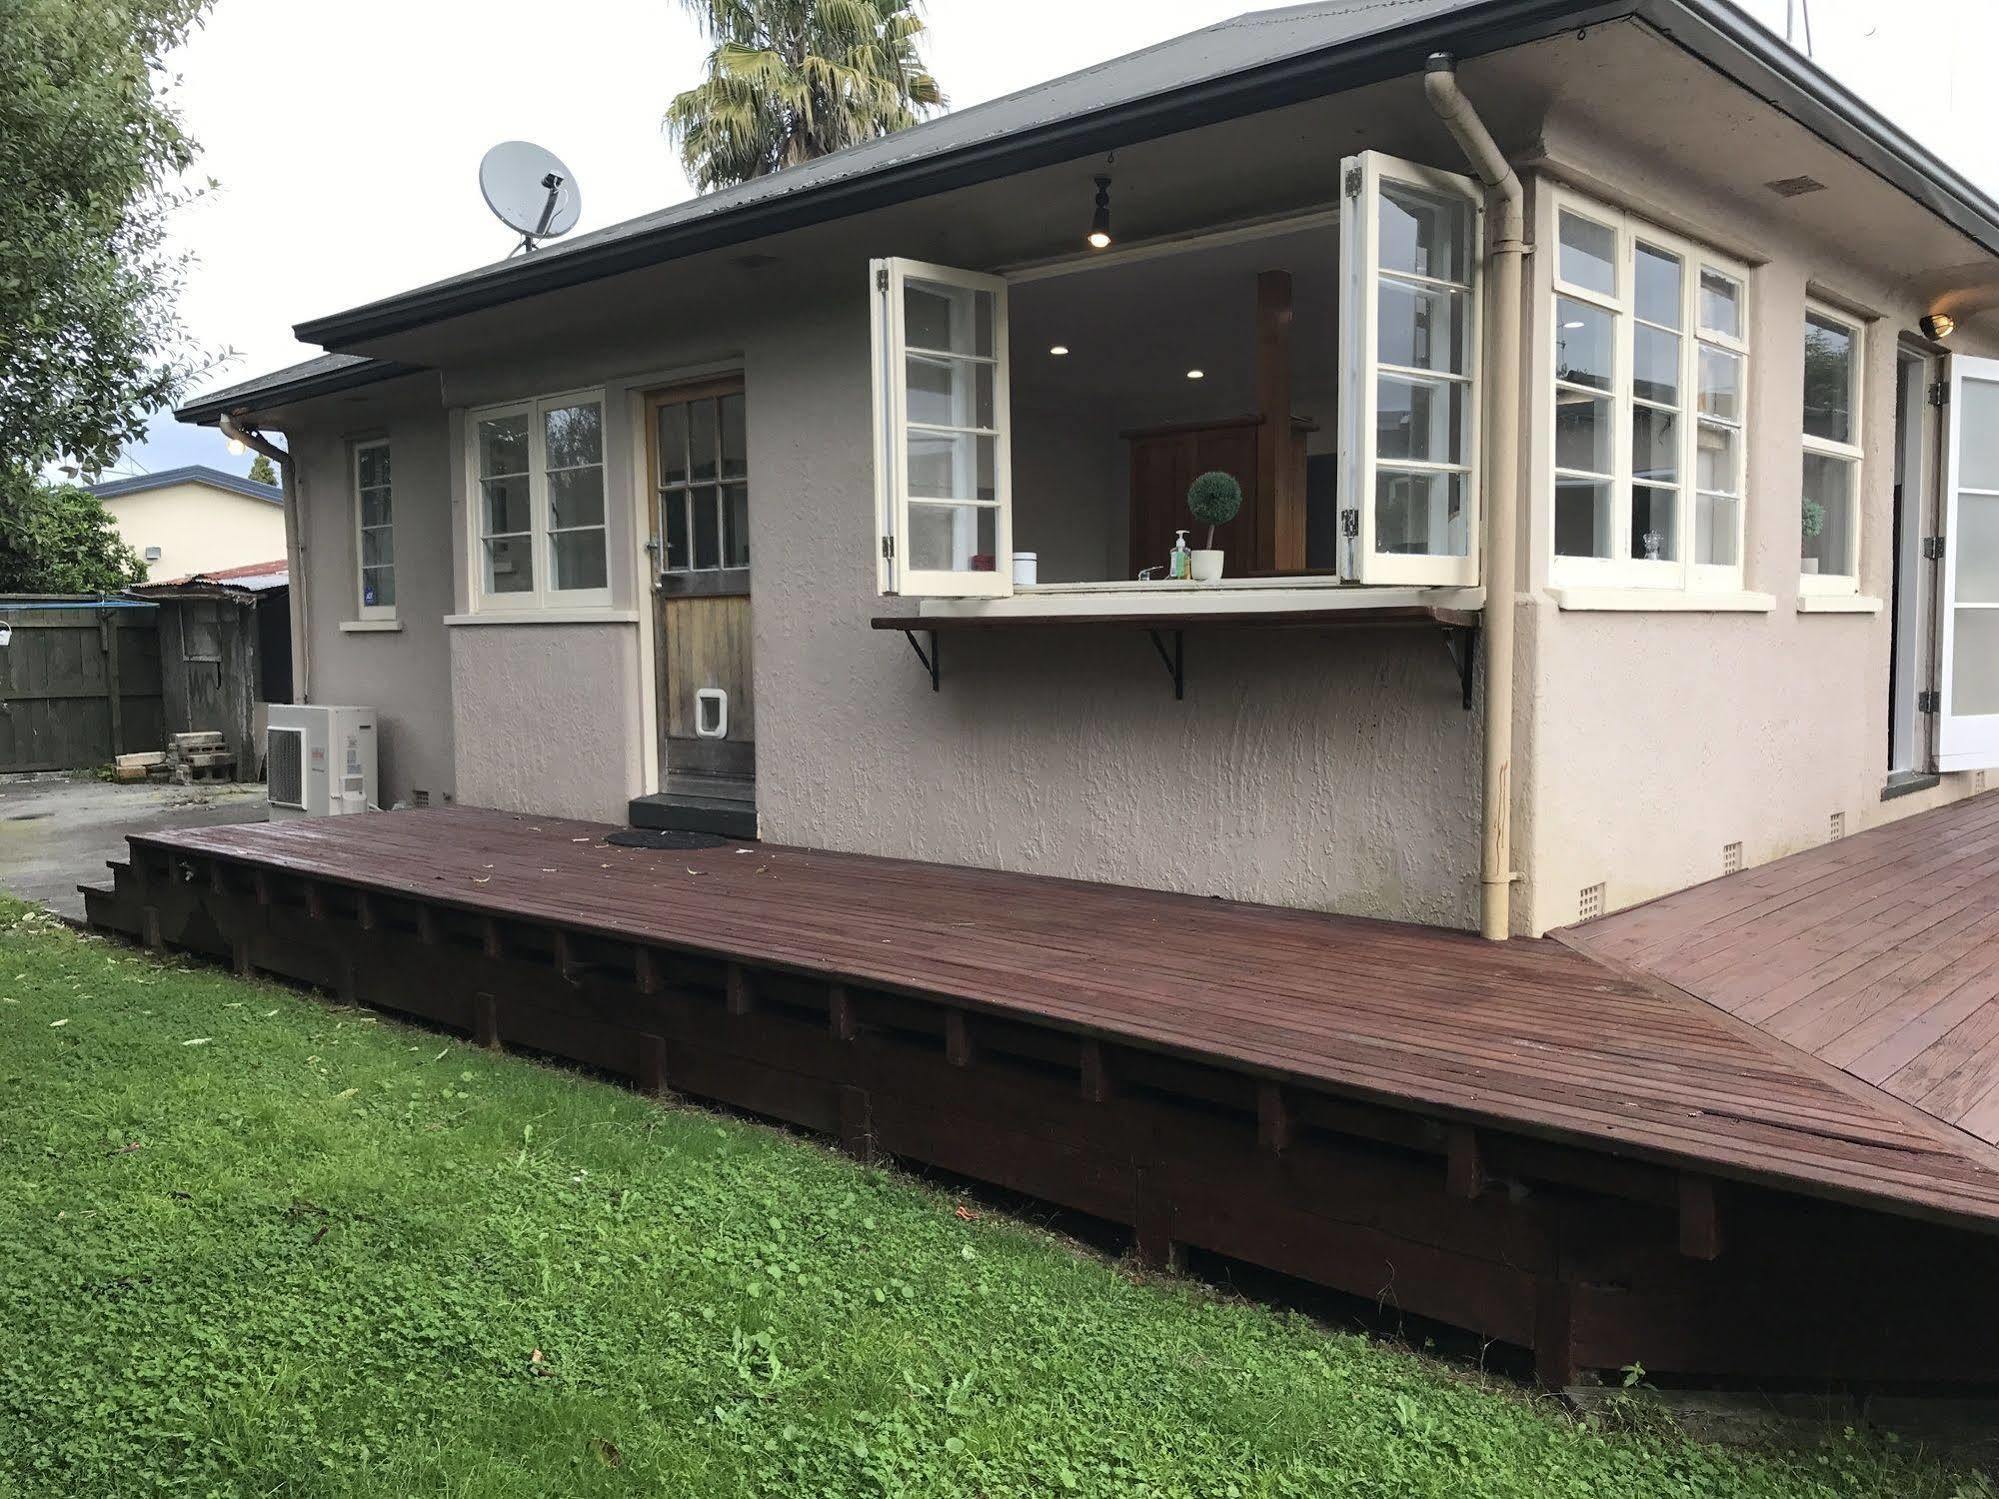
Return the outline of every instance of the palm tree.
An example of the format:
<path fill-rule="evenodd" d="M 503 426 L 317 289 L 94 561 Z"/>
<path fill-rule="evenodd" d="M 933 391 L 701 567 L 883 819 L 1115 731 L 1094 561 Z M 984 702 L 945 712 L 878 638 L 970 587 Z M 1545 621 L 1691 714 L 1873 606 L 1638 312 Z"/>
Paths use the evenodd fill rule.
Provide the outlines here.
<path fill-rule="evenodd" d="M 671 100 L 662 123 L 699 190 L 734 185 L 906 127 L 946 101 L 917 51 L 923 28 L 916 0 L 681 0 L 712 42 L 703 81 Z"/>

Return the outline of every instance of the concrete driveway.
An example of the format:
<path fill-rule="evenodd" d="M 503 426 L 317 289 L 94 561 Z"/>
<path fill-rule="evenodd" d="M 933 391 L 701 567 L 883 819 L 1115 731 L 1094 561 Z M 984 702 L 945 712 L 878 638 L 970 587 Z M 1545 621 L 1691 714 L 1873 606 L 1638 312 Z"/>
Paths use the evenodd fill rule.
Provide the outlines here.
<path fill-rule="evenodd" d="M 44 905 L 59 914 L 81 920 L 84 910 L 77 884 L 109 884 L 108 861 L 125 858 L 127 833 L 266 820 L 265 788 L 260 783 L 180 786 L 151 784 L 121 785 L 54 774 L 0 776 L 0 891 Z"/>

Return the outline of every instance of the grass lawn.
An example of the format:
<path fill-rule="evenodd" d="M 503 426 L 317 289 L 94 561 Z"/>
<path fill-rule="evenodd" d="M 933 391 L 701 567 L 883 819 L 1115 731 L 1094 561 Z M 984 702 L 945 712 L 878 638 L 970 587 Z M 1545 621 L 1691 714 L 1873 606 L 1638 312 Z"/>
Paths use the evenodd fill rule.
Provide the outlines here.
<path fill-rule="evenodd" d="M 643 1100 L 621 1089 L 213 970 L 177 967 L 0 905 L 0 1496 L 87 1495 L 1032 1495 L 1702 1496 L 1945 1496 L 1990 1492 L 1895 1453 L 1843 1439 L 1803 1456 L 1728 1454 L 1662 1434 L 1604 1434 L 1518 1393 L 1481 1387 L 1410 1355 L 1184 1283 L 1137 1278 L 1052 1237 L 777 1132 Z"/>

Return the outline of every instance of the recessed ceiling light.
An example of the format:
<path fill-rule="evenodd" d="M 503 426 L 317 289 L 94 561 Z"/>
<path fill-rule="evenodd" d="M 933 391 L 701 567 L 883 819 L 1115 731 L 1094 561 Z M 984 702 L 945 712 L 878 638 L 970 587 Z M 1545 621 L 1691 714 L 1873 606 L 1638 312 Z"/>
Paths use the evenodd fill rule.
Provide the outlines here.
<path fill-rule="evenodd" d="M 1067 345 L 1057 344 L 1050 347 L 1048 352 L 1052 356 L 1060 357 L 1068 355 L 1070 351 Z"/>
<path fill-rule="evenodd" d="M 1566 321 L 1561 325 L 1564 330 L 1574 330 L 1583 328 L 1585 324 L 1582 320 Z"/>
<path fill-rule="evenodd" d="M 1199 380 L 1205 378 L 1205 373 L 1202 369 L 1194 368 L 1187 371 L 1186 377 L 1190 380 Z"/>

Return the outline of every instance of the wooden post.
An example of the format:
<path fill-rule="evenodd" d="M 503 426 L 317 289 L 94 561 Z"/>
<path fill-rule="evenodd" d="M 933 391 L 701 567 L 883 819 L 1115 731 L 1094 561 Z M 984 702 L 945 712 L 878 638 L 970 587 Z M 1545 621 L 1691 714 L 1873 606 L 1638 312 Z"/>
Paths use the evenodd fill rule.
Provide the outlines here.
<path fill-rule="evenodd" d="M 975 1044 L 970 1033 L 968 1017 L 962 1010 L 946 1010 L 944 1021 L 946 1058 L 949 1065 L 958 1068 L 966 1068 L 972 1065 L 975 1057 Z"/>
<path fill-rule="evenodd" d="M 499 1049 L 500 1041 L 497 1020 L 497 1008 L 493 995 L 478 992 L 473 998 L 473 1036 L 477 1045 L 492 1049 Z"/>
<path fill-rule="evenodd" d="M 581 985 L 581 966 L 575 956 L 573 939 L 567 931 L 557 928 L 552 931 L 553 948 L 557 969 L 562 979 L 572 987 Z"/>
<path fill-rule="evenodd" d="M 872 1163 L 876 1158 L 872 1125 L 871 1104 L 867 1090 L 851 1085 L 840 1085 L 837 1089 L 838 1122 L 839 1142 L 842 1150 L 864 1162 Z"/>
<path fill-rule="evenodd" d="M 843 1042 L 852 1042 L 858 1034 L 858 1023 L 850 993 L 845 984 L 832 984 L 829 989 L 829 1027 L 834 1039 Z"/>
<path fill-rule="evenodd" d="M 114 612 L 108 608 L 100 611 L 100 643 L 105 659 L 107 701 L 113 756 L 127 752 L 123 728 L 118 629 Z"/>
<path fill-rule="evenodd" d="M 1484 1189 L 1485 1181 L 1480 1144 L 1475 1129 L 1465 1125 L 1449 1125 L 1446 1130 L 1446 1191 L 1451 1197 L 1467 1200 L 1476 1199 Z"/>
<path fill-rule="evenodd" d="M 1282 1085 L 1273 1081 L 1265 1081 L 1258 1084 L 1257 1093 L 1259 1146 L 1264 1150 L 1281 1153 L 1290 1147 L 1293 1136 L 1293 1123 Z"/>
<path fill-rule="evenodd" d="M 1267 571 L 1304 566 L 1303 501 L 1296 491 L 1293 473 L 1291 332 L 1293 317 L 1292 276 L 1287 270 L 1266 270 L 1257 275 L 1255 392 L 1261 424 L 1257 430 L 1258 493 L 1249 501 L 1258 507 L 1256 567 Z"/>
<path fill-rule="evenodd" d="M 662 985 L 658 958 L 653 949 L 642 946 L 634 947 L 634 981 L 640 993 L 649 996 L 659 994 Z"/>
<path fill-rule="evenodd" d="M 1548 1390 L 1566 1389 L 1576 1383 L 1578 1372 L 1574 1354 L 1572 1289 L 1565 1283 L 1555 1280 L 1543 1280 L 1537 1283 L 1534 1340 L 1535 1376 L 1538 1383 Z"/>
<path fill-rule="evenodd" d="M 1722 1253 L 1722 1237 L 1714 1178 L 1684 1172 L 1678 1179 L 1679 1217 L 1679 1247 L 1682 1254 L 1698 1260 L 1713 1261 Z"/>
<path fill-rule="evenodd" d="M 641 1033 L 638 1039 L 639 1049 L 638 1077 L 641 1090 L 655 1097 L 666 1095 L 667 1090 L 667 1057 L 665 1040 L 662 1036 L 652 1033 Z"/>
<path fill-rule="evenodd" d="M 754 994 L 752 980 L 741 964 L 731 963 L 727 967 L 725 977 L 725 1006 L 727 1013 L 733 1016 L 747 1016 L 754 1007 Z"/>
<path fill-rule="evenodd" d="M 251 959 L 248 939 L 238 937 L 231 940 L 232 969 L 238 977 L 251 977 L 254 973 L 254 966 Z"/>
<path fill-rule="evenodd" d="M 1080 1078 L 1082 1095 L 1090 1103 L 1103 1103 L 1109 1099 L 1114 1089 L 1114 1084 L 1109 1072 L 1102 1043 L 1092 1037 L 1082 1042 L 1080 1056 Z"/>
<path fill-rule="evenodd" d="M 1140 1262 L 1154 1270 L 1177 1273 L 1185 1268 L 1184 1245 L 1173 1237 L 1173 1216 L 1171 1203 L 1159 1189 L 1156 1176 L 1151 1170 L 1142 1169 L 1138 1172 L 1135 1187 L 1135 1249 Z"/>
<path fill-rule="evenodd" d="M 141 917 L 141 938 L 144 946 L 153 951 L 158 952 L 164 950 L 164 946 L 159 915 L 157 907 L 148 905 L 142 908 Z"/>

